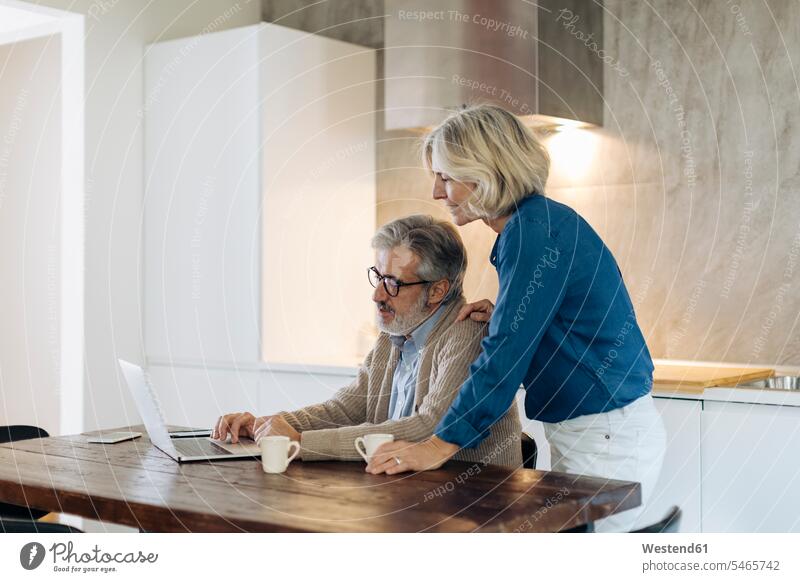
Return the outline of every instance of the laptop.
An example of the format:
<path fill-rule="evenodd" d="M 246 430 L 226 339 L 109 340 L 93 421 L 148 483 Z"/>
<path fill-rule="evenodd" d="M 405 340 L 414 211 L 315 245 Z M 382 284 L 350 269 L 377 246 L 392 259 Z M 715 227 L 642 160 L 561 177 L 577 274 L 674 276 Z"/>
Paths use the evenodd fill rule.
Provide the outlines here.
<path fill-rule="evenodd" d="M 154 445 L 179 463 L 195 461 L 223 460 L 260 457 L 260 447 L 252 441 L 234 444 L 215 441 L 209 438 L 173 438 L 168 431 L 157 396 L 152 387 L 148 377 L 141 367 L 119 358 L 119 363 L 127 384 L 136 403 L 137 408 L 144 422 L 149 438 Z"/>

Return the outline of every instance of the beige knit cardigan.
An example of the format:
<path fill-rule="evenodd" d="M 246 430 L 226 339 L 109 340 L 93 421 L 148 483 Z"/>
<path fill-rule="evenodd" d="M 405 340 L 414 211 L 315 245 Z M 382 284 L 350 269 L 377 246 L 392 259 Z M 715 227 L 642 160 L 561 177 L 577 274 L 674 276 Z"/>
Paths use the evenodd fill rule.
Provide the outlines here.
<path fill-rule="evenodd" d="M 421 351 L 413 414 L 397 420 L 388 420 L 388 410 L 392 388 L 393 373 L 400 359 L 400 349 L 392 344 L 387 333 L 381 333 L 351 384 L 341 389 L 329 400 L 294 411 L 281 413 L 288 423 L 301 433 L 301 456 L 304 461 L 323 460 L 361 460 L 353 442 L 357 437 L 372 433 L 392 433 L 396 440 L 420 441 L 430 437 L 469 374 L 469 367 L 481 351 L 480 343 L 486 332 L 486 325 L 469 320 L 455 323 L 459 309 L 464 303 L 463 297 L 439 308 L 445 310 L 439 321 L 431 331 Z M 454 459 L 519 467 L 522 463 L 520 438 L 521 427 L 515 402 L 508 411 L 490 430 L 490 436 L 474 449 L 461 449 Z"/>

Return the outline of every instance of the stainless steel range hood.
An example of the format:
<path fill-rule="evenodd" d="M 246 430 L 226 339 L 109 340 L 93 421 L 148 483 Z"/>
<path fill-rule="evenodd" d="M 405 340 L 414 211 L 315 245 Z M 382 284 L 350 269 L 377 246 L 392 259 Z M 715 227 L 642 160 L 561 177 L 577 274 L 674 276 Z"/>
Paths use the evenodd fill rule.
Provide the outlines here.
<path fill-rule="evenodd" d="M 533 125 L 601 125 L 603 118 L 603 59 L 611 58 L 603 51 L 602 4 L 593 0 L 417 0 L 386 0 L 385 51 L 385 121 L 387 129 L 427 127 L 437 124 L 451 111 L 467 104 L 491 102 L 501 105 L 525 118 Z"/>

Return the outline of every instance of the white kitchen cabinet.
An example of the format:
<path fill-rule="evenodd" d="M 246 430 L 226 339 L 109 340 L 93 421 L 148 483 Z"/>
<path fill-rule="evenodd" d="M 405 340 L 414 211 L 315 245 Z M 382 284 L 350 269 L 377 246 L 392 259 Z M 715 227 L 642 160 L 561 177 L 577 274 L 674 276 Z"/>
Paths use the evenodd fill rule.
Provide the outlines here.
<path fill-rule="evenodd" d="M 702 451 L 703 463 L 702 486 L 703 510 L 703 530 L 707 532 L 800 532 L 800 407 L 741 403 L 710 402 L 706 400 L 702 417 Z"/>
<path fill-rule="evenodd" d="M 353 362 L 362 352 L 373 316 L 366 270 L 372 260 L 370 241 L 375 229 L 375 50 L 263 22 L 258 25 L 150 45 L 145 53 L 145 126 L 146 192 L 144 206 L 144 320 L 145 350 L 148 360 L 193 365 L 217 364 L 252 365 L 262 362 Z"/>
<path fill-rule="evenodd" d="M 682 509 L 681 532 L 701 532 L 701 489 L 700 485 L 701 469 L 701 416 L 703 404 L 701 400 L 685 400 L 673 398 L 661 398 L 655 397 L 654 401 L 664 423 L 667 436 L 667 447 L 663 466 L 656 488 L 647 504 L 647 508 L 640 517 L 636 527 L 643 527 L 659 521 L 665 517 L 672 506 L 677 505 Z"/>
<path fill-rule="evenodd" d="M 258 162 L 260 113 L 259 104 L 258 37 L 251 27 L 150 45 L 145 55 L 145 120 L 144 281 L 144 320 L 145 352 L 148 358 L 190 361 L 256 361 L 259 356 L 260 250 L 260 171 Z"/>

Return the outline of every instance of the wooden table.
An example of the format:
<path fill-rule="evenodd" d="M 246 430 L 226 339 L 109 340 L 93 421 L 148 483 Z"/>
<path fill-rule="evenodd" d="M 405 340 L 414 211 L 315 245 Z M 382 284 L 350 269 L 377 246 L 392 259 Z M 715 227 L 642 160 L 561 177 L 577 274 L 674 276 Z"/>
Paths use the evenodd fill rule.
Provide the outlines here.
<path fill-rule="evenodd" d="M 139 430 L 145 434 L 141 439 L 113 445 L 89 444 L 85 435 L 38 439 L 0 445 L 0 501 L 127 525 L 154 532 L 226 532 L 249 531 L 276 532 L 378 532 L 557 531 L 574 528 L 640 504 L 640 484 L 583 477 L 560 473 L 529 470 L 512 471 L 495 466 L 451 461 L 438 471 L 392 476 L 366 474 L 363 463 L 339 462 L 294 462 L 283 475 L 264 474 L 258 460 L 247 460 L 177 464 L 150 443 L 143 427 L 128 427 L 120 430 Z"/>

